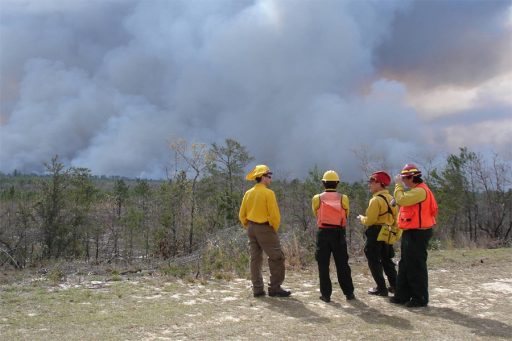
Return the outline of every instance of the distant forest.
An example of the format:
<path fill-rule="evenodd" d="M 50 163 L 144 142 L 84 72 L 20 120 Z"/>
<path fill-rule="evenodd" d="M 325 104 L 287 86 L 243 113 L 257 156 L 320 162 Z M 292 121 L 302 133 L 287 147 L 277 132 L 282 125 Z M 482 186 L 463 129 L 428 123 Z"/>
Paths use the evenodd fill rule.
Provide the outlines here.
<path fill-rule="evenodd" d="M 184 140 L 176 140 L 170 145 L 177 166 L 165 180 L 128 179 L 124 178 L 92 176 L 90 169 L 67 167 L 56 156 L 46 164 L 46 175 L 0 174 L 0 265 L 22 268 L 54 260 L 65 260 L 104 263 L 165 260 L 192 257 L 205 260 L 215 266 L 216 261 L 230 260 L 233 266 L 246 267 L 248 263 L 246 238 L 238 220 L 238 210 L 243 194 L 252 184 L 244 180 L 246 168 L 253 159 L 246 148 L 235 140 L 227 139 L 222 145 L 191 144 Z M 496 155 L 489 159 L 462 147 L 457 154 L 449 155 L 441 167 L 424 170 L 424 178 L 436 195 L 439 205 L 439 216 L 431 248 L 473 247 L 510 247 L 512 238 L 512 174 L 510 164 Z M 314 167 L 304 179 L 285 180 L 276 177 L 271 187 L 276 193 L 282 216 L 281 238 L 288 262 L 300 265 L 312 260 L 315 224 L 311 211 L 311 197 L 322 191 L 321 178 L 324 170 Z M 351 208 L 347 235 L 350 251 L 354 254 L 360 254 L 364 243 L 364 227 L 356 221 L 355 216 L 365 211 L 370 195 L 365 181 L 340 184 L 339 191 L 349 196 Z M 371 172 L 367 162 L 361 165 Z"/>

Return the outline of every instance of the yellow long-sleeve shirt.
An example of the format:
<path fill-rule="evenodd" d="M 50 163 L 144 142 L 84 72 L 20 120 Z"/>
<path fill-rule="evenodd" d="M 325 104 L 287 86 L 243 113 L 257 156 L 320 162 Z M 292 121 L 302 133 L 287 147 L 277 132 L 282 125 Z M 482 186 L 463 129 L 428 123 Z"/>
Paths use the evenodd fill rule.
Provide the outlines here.
<path fill-rule="evenodd" d="M 243 226 L 247 229 L 249 221 L 260 223 L 268 222 L 276 232 L 279 228 L 281 217 L 275 194 L 272 190 L 268 189 L 265 184 L 257 183 L 254 187 L 248 190 L 244 195 L 239 213 L 239 219 Z"/>
<path fill-rule="evenodd" d="M 312 210 L 314 215 L 317 216 L 317 212 L 320 206 L 320 197 L 319 199 L 320 194 L 316 194 L 312 199 Z M 348 196 L 344 195 L 342 195 L 341 202 L 343 208 L 345 209 L 347 218 L 348 218 L 350 209 L 349 206 L 349 201 Z M 325 191 L 328 192 L 334 192 L 337 190 L 331 190 L 329 189 Z"/>
<path fill-rule="evenodd" d="M 395 185 L 394 195 L 396 203 L 401 206 L 410 206 L 421 202 L 426 200 L 427 193 L 424 189 L 416 187 L 409 190 L 405 192 L 403 185 L 399 184 Z"/>
<path fill-rule="evenodd" d="M 392 226 L 396 224 L 398 212 L 398 208 L 396 206 L 392 208 L 391 203 L 392 197 L 388 190 L 381 190 L 381 191 L 374 193 L 371 199 L 370 199 L 368 208 L 366 210 L 365 216 L 362 216 L 360 220 L 362 224 L 366 226 L 379 225 L 388 225 Z M 388 206 L 382 197 L 378 195 L 383 195 L 386 199 L 391 208 L 392 214 L 387 214 L 388 210 Z"/>

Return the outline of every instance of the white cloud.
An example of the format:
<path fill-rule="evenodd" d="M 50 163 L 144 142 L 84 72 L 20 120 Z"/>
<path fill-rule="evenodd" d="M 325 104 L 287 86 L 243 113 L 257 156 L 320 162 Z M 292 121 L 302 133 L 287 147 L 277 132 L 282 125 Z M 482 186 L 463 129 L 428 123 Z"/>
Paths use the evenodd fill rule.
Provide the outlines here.
<path fill-rule="evenodd" d="M 410 92 L 407 100 L 410 105 L 416 109 L 423 120 L 428 121 L 452 115 L 460 114 L 460 112 L 501 105 L 510 106 L 512 112 L 512 71 L 511 73 L 499 75 L 489 80 L 474 87 L 465 87 L 442 86 L 429 90 L 423 90 L 420 92 Z"/>
<path fill-rule="evenodd" d="M 468 146 L 478 149 L 487 146 L 494 146 L 495 151 L 505 154 L 509 151 L 512 144 L 512 117 L 500 120 L 479 122 L 474 124 L 468 125 L 463 124 L 450 126 L 443 129 L 446 140 L 445 141 L 447 145 L 451 150 L 455 150 L 461 146 Z"/>

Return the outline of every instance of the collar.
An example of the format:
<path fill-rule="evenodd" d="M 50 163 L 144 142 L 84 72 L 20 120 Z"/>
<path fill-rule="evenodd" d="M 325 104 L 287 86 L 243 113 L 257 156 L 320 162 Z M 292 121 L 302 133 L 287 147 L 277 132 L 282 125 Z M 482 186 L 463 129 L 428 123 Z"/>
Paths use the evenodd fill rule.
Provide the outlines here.
<path fill-rule="evenodd" d="M 389 194 L 389 191 L 386 189 L 384 189 L 375 193 L 373 193 L 373 197 L 375 197 L 381 194 Z"/>

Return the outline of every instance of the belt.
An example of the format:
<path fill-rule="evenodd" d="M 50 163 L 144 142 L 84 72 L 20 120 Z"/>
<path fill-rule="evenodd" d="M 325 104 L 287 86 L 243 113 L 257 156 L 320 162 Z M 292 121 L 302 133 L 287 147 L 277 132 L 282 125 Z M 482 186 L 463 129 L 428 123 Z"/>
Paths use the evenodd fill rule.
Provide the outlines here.
<path fill-rule="evenodd" d="M 317 227 L 320 229 L 334 229 L 338 228 L 340 229 L 344 229 L 344 227 L 340 225 L 322 224 L 324 225 Z"/>
<path fill-rule="evenodd" d="M 248 220 L 250 221 L 248 222 L 256 225 L 269 225 L 269 222 L 268 221 L 260 223 Z"/>

